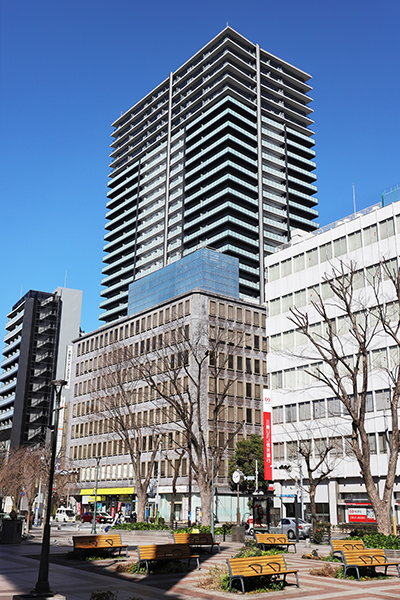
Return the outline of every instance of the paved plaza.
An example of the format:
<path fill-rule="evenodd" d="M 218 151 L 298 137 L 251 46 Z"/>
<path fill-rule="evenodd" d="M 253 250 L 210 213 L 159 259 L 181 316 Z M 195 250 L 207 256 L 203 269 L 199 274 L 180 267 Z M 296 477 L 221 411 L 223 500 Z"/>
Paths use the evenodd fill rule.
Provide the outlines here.
<path fill-rule="evenodd" d="M 226 558 L 233 556 L 241 545 L 230 542 L 221 542 L 221 554 L 205 555 L 201 557 L 201 571 L 195 569 L 188 573 L 165 575 L 133 575 L 114 572 L 115 560 L 90 562 L 71 559 L 68 555 L 72 550 L 72 535 L 80 535 L 76 526 L 64 525 L 59 529 L 52 527 L 49 578 L 52 591 L 66 596 L 67 600 L 89 600 L 92 592 L 110 590 L 117 594 L 118 600 L 141 600 L 168 598 L 173 600 L 237 598 L 242 595 L 208 591 L 196 586 L 198 579 L 211 566 L 225 563 Z M 288 576 L 289 585 L 282 591 L 265 594 L 248 594 L 253 599 L 266 598 L 271 600 L 275 597 L 281 600 L 291 600 L 308 598 L 312 600 L 333 600 L 345 597 L 348 600 L 392 600 L 400 598 L 400 580 L 393 568 L 390 579 L 378 581 L 365 581 L 339 580 L 310 576 L 309 570 L 322 564 L 305 560 L 300 557 L 306 551 L 305 542 L 298 543 L 297 554 L 289 553 L 286 557 L 289 566 L 299 569 L 300 588 L 294 586 L 294 576 Z M 41 542 L 41 530 L 35 530 L 29 538 L 20 544 L 12 545 L 0 545 L 0 600 L 11 600 L 14 594 L 30 593 L 37 580 Z M 122 531 L 123 542 L 129 544 L 129 558 L 135 559 L 136 554 L 132 549 L 135 544 L 166 543 L 172 540 L 162 532 L 128 532 Z M 327 545 L 318 547 L 321 556 L 330 552 Z M 81 533 L 90 533 L 89 529 L 81 529 Z"/>

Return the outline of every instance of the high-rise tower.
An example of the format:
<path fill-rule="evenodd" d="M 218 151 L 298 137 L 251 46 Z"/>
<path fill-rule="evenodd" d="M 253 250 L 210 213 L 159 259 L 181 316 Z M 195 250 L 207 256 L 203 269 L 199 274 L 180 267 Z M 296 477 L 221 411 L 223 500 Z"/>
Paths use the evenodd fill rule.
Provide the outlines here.
<path fill-rule="evenodd" d="M 114 123 L 111 169 L 106 216 L 102 298 L 100 319 L 109 322 L 127 315 L 129 285 L 134 281 L 174 261 L 203 246 L 208 246 L 237 257 L 240 262 L 240 294 L 243 299 L 264 300 L 264 257 L 290 238 L 291 230 L 299 228 L 308 231 L 316 229 L 315 167 L 309 103 L 310 75 L 263 50 L 228 27 Z"/>
<path fill-rule="evenodd" d="M 58 287 L 53 293 L 30 290 L 13 306 L 8 318 L 4 340 L 3 359 L 1 363 L 2 371 L 0 378 L 0 449 L 17 448 L 21 445 L 31 444 L 36 445 L 44 443 L 47 428 L 51 425 L 54 392 L 50 382 L 54 379 L 69 379 L 71 341 L 79 335 L 82 291 Z"/>

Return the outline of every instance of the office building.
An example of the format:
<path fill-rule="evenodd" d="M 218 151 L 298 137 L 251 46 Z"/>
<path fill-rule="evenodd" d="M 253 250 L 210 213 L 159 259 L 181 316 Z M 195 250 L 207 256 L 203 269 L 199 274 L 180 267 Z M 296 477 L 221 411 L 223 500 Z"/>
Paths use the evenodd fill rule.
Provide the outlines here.
<path fill-rule="evenodd" d="M 104 244 L 103 285 L 100 320 L 110 323 L 128 314 L 128 292 L 130 284 L 204 246 L 208 246 L 240 259 L 240 299 L 264 302 L 264 257 L 290 238 L 292 229 L 315 230 L 317 217 L 314 156 L 309 75 L 300 69 L 274 56 L 228 27 L 114 122 Z"/>
<path fill-rule="evenodd" d="M 37 445 L 44 443 L 47 429 L 51 424 L 53 401 L 53 390 L 50 382 L 55 379 L 69 379 L 68 368 L 71 358 L 71 341 L 79 335 L 82 291 L 59 287 L 52 293 L 30 290 L 13 306 L 11 312 L 7 315 L 6 332 L 4 339 L 5 346 L 3 351 L 2 372 L 0 376 L 0 441 L 2 449 L 15 448 L 27 444 Z M 63 398 L 65 399 L 69 385 L 64 388 Z M 61 417 L 60 422 L 61 430 L 63 425 Z"/>
<path fill-rule="evenodd" d="M 142 378 L 136 365 L 142 363 L 157 365 L 157 374 L 163 387 L 176 377 L 182 378 L 182 386 L 191 385 L 182 367 L 182 356 L 186 353 L 187 368 L 197 373 L 195 351 L 185 351 L 181 336 L 184 329 L 186 340 L 198 340 L 195 348 L 200 348 L 204 366 L 201 377 L 200 410 L 208 460 L 212 460 L 210 447 L 224 448 L 222 463 L 214 478 L 217 491 L 216 510 L 220 520 L 229 521 L 236 516 L 236 496 L 231 490 L 228 476 L 228 458 L 232 456 L 237 441 L 254 433 L 261 434 L 262 389 L 265 384 L 266 366 L 265 310 L 257 305 L 239 299 L 238 259 L 207 249 L 202 249 L 176 263 L 169 265 L 132 285 L 142 285 L 148 279 L 143 303 L 131 307 L 135 313 L 82 336 L 74 342 L 69 426 L 67 444 L 73 467 L 79 471 L 79 485 L 75 496 L 85 510 L 94 504 L 93 490 L 96 474 L 96 458 L 101 457 L 99 475 L 99 501 L 105 509 L 117 508 L 119 503 L 128 515 L 135 507 L 135 477 L 128 449 L 117 433 L 106 426 L 113 413 L 107 410 L 117 392 L 113 386 L 107 391 L 107 365 L 113 364 L 116 354 L 124 347 L 133 360 L 114 367 L 126 373 L 123 386 L 131 396 L 129 408 L 124 405 L 124 415 L 131 413 L 129 423 L 140 423 L 143 449 L 140 460 L 142 477 L 146 476 L 150 467 L 152 434 L 158 431 L 162 440 L 162 450 L 158 453 L 152 478 L 159 486 L 161 516 L 168 519 L 173 475 L 171 464 L 175 459 L 176 449 L 182 450 L 185 429 L 172 407 Z M 188 520 L 189 485 L 192 491 L 192 521 L 201 509 L 199 491 L 195 480 L 190 484 L 190 470 L 186 453 L 182 461 L 177 482 L 176 520 Z M 215 385 L 222 386 L 229 381 L 229 389 L 215 426 L 214 413 L 216 393 Z M 212 290 L 220 285 L 216 276 L 223 271 L 234 296 L 227 296 Z M 218 355 L 214 352 L 216 339 L 220 341 Z M 242 510 L 246 511 L 247 498 L 242 498 Z M 99 396 L 111 399 L 103 401 L 99 411 Z M 217 364 L 220 369 L 217 381 L 214 377 Z M 180 279 L 178 274 L 184 270 L 186 277 Z M 240 427 L 237 436 L 227 438 Z M 189 280 L 192 289 L 184 288 Z M 132 440 L 136 434 L 132 424 Z M 162 365 L 171 365 L 171 372 Z M 184 397 L 182 403 L 191 401 Z"/>
<path fill-rule="evenodd" d="M 310 440 L 314 459 L 321 457 L 326 440 L 334 446 L 328 458 L 333 471 L 318 487 L 316 496 L 319 518 L 335 525 L 339 522 L 370 521 L 374 518 L 359 467 L 351 448 L 351 421 L 343 405 L 328 387 L 315 380 L 310 374 L 317 368 L 330 370 L 321 363 L 321 358 L 295 324 L 289 320 L 291 306 L 309 314 L 309 331 L 318 336 L 327 337 L 327 327 L 311 303 L 319 300 L 319 295 L 328 307 L 330 323 L 348 365 L 354 365 L 355 344 L 351 334 L 349 318 L 335 304 L 329 281 L 334 267 L 340 268 L 340 260 L 348 267 L 351 261 L 354 274 L 354 298 L 358 305 L 357 319 L 363 319 L 363 306 L 375 307 L 378 297 L 391 320 L 398 321 L 398 302 L 385 268 L 397 273 L 400 250 L 400 202 L 383 207 L 376 205 L 308 234 L 300 232 L 292 237 L 292 242 L 283 246 L 265 260 L 269 278 L 265 291 L 268 299 L 267 329 L 269 346 L 268 367 L 272 403 L 274 479 L 279 500 L 275 500 L 289 517 L 294 514 L 293 494 L 297 494 L 300 477 L 299 466 L 306 481 L 305 461 L 299 459 L 298 440 Z M 381 492 L 387 476 L 388 445 L 391 429 L 390 401 L 393 387 L 388 373 L 397 374 L 399 367 L 398 348 L 393 339 L 378 330 L 373 336 L 369 345 L 370 372 L 368 382 L 366 425 L 370 444 L 372 473 Z M 400 478 L 396 476 L 393 501 L 398 523 L 400 519 Z M 348 394 L 353 394 L 344 367 L 340 372 Z M 304 493 L 306 515 L 309 519 L 309 497 Z M 375 323 L 373 310 L 368 322 L 371 329 Z M 374 295 L 373 288 L 379 283 L 379 296 Z"/>

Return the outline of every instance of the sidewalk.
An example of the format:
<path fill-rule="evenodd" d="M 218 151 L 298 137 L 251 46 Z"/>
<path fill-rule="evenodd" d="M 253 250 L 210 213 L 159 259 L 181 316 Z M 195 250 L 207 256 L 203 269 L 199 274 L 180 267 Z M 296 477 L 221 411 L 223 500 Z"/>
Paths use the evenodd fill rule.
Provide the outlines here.
<path fill-rule="evenodd" d="M 200 576 L 206 572 L 209 566 L 225 564 L 225 560 L 234 554 L 242 544 L 229 542 L 221 543 L 222 549 L 221 554 L 205 555 L 201 557 L 201 571 L 193 570 L 188 573 L 167 575 L 131 575 L 123 573 L 116 573 L 113 569 L 114 561 L 76 561 L 68 558 L 68 552 L 72 552 L 72 535 L 80 535 L 76 527 L 57 529 L 52 527 L 51 535 L 49 580 L 52 591 L 66 596 L 67 600 L 89 600 L 93 591 L 111 591 L 118 594 L 118 600 L 153 600 L 165 598 L 173 600 L 211 600 L 225 598 L 238 598 L 239 595 L 204 590 L 196 585 Z M 309 574 L 310 569 L 320 565 L 321 563 L 301 559 L 302 554 L 310 551 L 302 540 L 297 546 L 297 555 L 291 552 L 286 556 L 288 564 L 299 569 L 300 590 L 293 585 L 288 585 L 284 591 L 266 594 L 250 594 L 251 599 L 265 598 L 271 600 L 275 597 L 281 600 L 293 600 L 308 597 L 312 600 L 334 600 L 345 596 L 347 600 L 391 600 L 400 596 L 400 580 L 397 576 L 381 581 L 357 582 L 314 577 Z M 0 600 L 11 600 L 14 594 L 29 593 L 37 582 L 42 531 L 34 531 L 31 538 L 16 545 L 0 545 Z M 130 546 L 129 555 L 134 561 L 136 554 L 131 548 L 137 544 L 166 543 L 165 534 L 154 532 L 151 536 L 146 532 L 130 532 L 122 531 L 122 541 Z M 319 553 L 324 556 L 329 553 L 329 546 L 317 546 Z M 292 579 L 289 577 L 287 582 L 292 583 Z M 81 530 L 81 534 L 90 532 Z"/>

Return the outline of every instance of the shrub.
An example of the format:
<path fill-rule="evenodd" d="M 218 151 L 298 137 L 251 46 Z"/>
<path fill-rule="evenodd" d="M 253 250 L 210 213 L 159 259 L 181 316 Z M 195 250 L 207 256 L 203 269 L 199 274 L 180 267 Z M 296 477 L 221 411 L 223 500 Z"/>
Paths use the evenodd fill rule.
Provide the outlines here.
<path fill-rule="evenodd" d="M 204 589 L 215 590 L 213 591 L 221 590 L 225 591 L 229 590 L 229 578 L 228 567 L 225 565 L 216 565 L 211 567 L 200 577 L 198 582 L 198 586 Z"/>
<path fill-rule="evenodd" d="M 318 524 L 317 522 L 317 528 L 314 534 L 313 535 L 313 543 L 317 544 L 321 544 L 323 539 L 324 535 L 328 534 L 329 536 L 330 532 L 330 523 L 319 522 Z"/>
<path fill-rule="evenodd" d="M 372 548 L 389 549 L 393 549 L 395 550 L 400 549 L 400 538 L 392 534 L 387 536 L 383 534 L 375 532 L 367 531 L 360 529 L 352 531 L 348 539 L 362 539 L 366 547 Z"/>
<path fill-rule="evenodd" d="M 189 571 L 188 566 L 179 560 L 175 559 L 166 562 L 160 563 L 150 563 L 149 573 L 165 574 L 178 573 L 185 573 Z M 127 565 L 126 568 L 115 568 L 119 572 L 127 572 L 132 574 L 137 573 L 146 573 L 146 569 L 143 565 L 138 571 L 138 562 Z"/>
<path fill-rule="evenodd" d="M 185 527 L 179 528 L 179 533 L 191 533 L 195 530 L 201 533 L 210 533 L 210 526 L 194 525 L 190 527 Z M 221 535 L 225 534 L 230 535 L 231 533 L 231 529 L 232 525 L 228 523 L 224 526 L 219 526 L 214 528 L 214 535 Z"/>
<path fill-rule="evenodd" d="M 113 593 L 111 590 L 101 591 L 100 590 L 91 593 L 90 600 L 117 600 L 117 594 Z"/>
<path fill-rule="evenodd" d="M 133 530 L 166 530 L 171 529 L 164 524 L 166 523 L 158 523 L 160 524 L 141 522 L 136 522 L 132 523 L 124 523 L 112 526 L 112 529 Z"/>
<path fill-rule="evenodd" d="M 323 577 L 336 578 L 337 576 L 338 571 L 343 569 L 339 567 L 335 567 L 332 565 L 326 564 L 320 567 L 311 569 L 309 573 L 314 576 L 319 576 Z"/>

